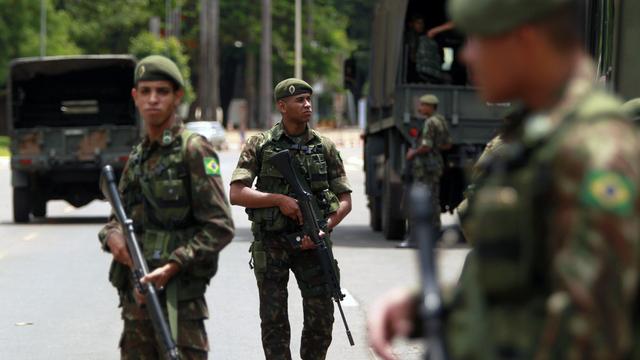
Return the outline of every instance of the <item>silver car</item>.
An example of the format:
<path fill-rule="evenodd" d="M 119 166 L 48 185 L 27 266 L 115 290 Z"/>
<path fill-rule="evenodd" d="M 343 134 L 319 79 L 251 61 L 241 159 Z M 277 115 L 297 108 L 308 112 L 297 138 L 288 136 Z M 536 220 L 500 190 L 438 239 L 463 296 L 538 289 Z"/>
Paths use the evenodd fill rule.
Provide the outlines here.
<path fill-rule="evenodd" d="M 200 134 L 207 138 L 215 148 L 220 148 L 225 141 L 225 131 L 220 122 L 214 121 L 195 121 L 186 123 L 186 129 Z"/>

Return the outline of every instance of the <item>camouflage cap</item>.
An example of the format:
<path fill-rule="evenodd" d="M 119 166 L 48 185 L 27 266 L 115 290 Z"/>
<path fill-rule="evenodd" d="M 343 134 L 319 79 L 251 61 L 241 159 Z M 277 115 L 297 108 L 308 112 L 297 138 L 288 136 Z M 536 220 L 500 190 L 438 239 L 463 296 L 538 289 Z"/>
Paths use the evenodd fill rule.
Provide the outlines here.
<path fill-rule="evenodd" d="M 454 24 L 463 32 L 483 36 L 489 36 L 496 35 L 507 32 L 519 26 L 529 23 L 542 17 L 557 8 L 575 1 L 576 0 L 537 0 L 533 1 L 529 0 L 450 0 L 448 6 L 449 14 Z"/>
<path fill-rule="evenodd" d="M 439 103 L 439 99 L 434 95 L 430 94 L 426 94 L 426 95 L 421 96 L 419 100 L 421 104 L 422 103 L 434 105 L 438 105 Z"/>
<path fill-rule="evenodd" d="M 146 57 L 139 61 L 135 69 L 134 78 L 135 85 L 140 81 L 152 81 L 165 80 L 173 82 L 180 88 L 184 88 L 184 81 L 181 73 L 176 64 L 169 58 L 159 55 L 152 55 Z"/>
<path fill-rule="evenodd" d="M 299 94 L 306 93 L 312 94 L 313 90 L 311 86 L 306 82 L 300 79 L 294 78 L 290 78 L 284 80 L 277 84 L 274 90 L 274 97 L 276 101 L 290 96 L 294 96 Z"/>
<path fill-rule="evenodd" d="M 634 121 L 640 121 L 640 98 L 636 98 L 628 101 L 622 105 L 622 111 L 626 114 Z"/>

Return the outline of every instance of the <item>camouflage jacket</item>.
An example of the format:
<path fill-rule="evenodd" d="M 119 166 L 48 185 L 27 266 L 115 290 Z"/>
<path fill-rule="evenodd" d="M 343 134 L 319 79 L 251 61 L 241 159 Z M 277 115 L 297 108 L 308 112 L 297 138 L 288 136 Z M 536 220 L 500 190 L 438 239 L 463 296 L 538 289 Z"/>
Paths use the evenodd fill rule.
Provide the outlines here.
<path fill-rule="evenodd" d="M 640 247 L 640 204 L 637 190 L 640 183 L 640 142 L 632 125 L 620 111 L 618 100 L 594 88 L 592 65 L 586 58 L 567 85 L 557 105 L 546 112 L 531 115 L 524 121 L 522 135 L 510 142 L 503 158 L 497 161 L 480 180 L 476 192 L 469 200 L 470 215 L 467 221 L 474 235 L 475 245 L 467 260 L 458 291 L 447 320 L 447 334 L 452 357 L 469 359 L 528 358 L 614 359 L 626 357 L 632 344 L 632 329 L 638 278 L 638 251 Z"/>
<path fill-rule="evenodd" d="M 328 197 L 327 202 L 334 202 L 332 210 L 335 211 L 337 195 L 351 191 L 341 156 L 333 142 L 312 129 L 307 130 L 298 144 L 285 133 L 282 125 L 279 121 L 272 129 L 250 137 L 244 146 L 236 168 L 233 173 L 231 183 L 239 181 L 251 188 L 257 177 L 256 189 L 264 192 L 288 194 L 288 186 L 282 183 L 277 177 L 281 177 L 272 166 L 263 162 L 275 151 L 303 146 L 308 148 L 312 153 L 311 149 L 318 149 L 319 153 L 306 155 L 301 151 L 294 151 L 297 162 L 303 167 L 302 172 L 312 177 L 319 175 L 324 179 L 321 183 L 326 181 L 325 185 L 316 188 L 313 178 L 309 179 L 312 191 L 322 190 L 326 187 Z M 282 223 L 290 221 L 280 213 L 278 208 L 250 209 L 250 219 L 254 222 L 252 227 L 254 234 L 260 231 L 279 231 L 290 227 Z M 263 221 L 266 216 L 270 219 L 270 223 L 261 229 L 256 226 L 258 222 Z M 321 164 L 319 174 L 313 174 L 319 170 L 315 168 L 316 163 Z M 321 193 L 315 197 L 325 197 Z M 253 216 L 259 212 L 260 216 Z M 332 212 L 330 209 L 325 214 Z"/>
<path fill-rule="evenodd" d="M 444 76 L 442 70 L 442 57 L 440 48 L 437 42 L 425 35 L 423 35 L 418 38 L 418 44 L 416 52 L 416 70 L 422 79 L 428 82 L 434 82 L 438 83 L 444 81 Z"/>
<path fill-rule="evenodd" d="M 448 145 L 451 145 L 452 141 L 449 131 L 446 119 L 440 114 L 436 113 L 424 121 L 423 129 L 417 143 L 417 147 L 426 146 L 430 148 L 429 152 L 417 156 L 413 163 L 414 171 L 414 176 L 417 180 L 427 175 L 434 176 L 441 176 L 444 168 L 444 161 L 441 152 L 441 148 Z"/>
<path fill-rule="evenodd" d="M 187 278 L 207 278 L 214 273 L 217 266 L 217 254 L 233 239 L 234 227 L 228 203 L 220 174 L 218 158 L 211 144 L 199 135 L 189 136 L 187 140 L 181 135 L 185 128 L 179 120 L 165 135 L 161 142 L 151 142 L 147 136 L 132 152 L 121 177 L 119 188 L 127 214 L 133 220 L 137 235 L 146 257 L 156 238 L 155 234 L 167 234 L 181 236 L 177 246 L 167 254 L 166 261 L 174 261 L 180 265 L 181 271 L 177 274 L 178 279 Z M 157 205 L 151 205 L 159 200 L 150 198 L 144 190 L 143 182 L 154 184 L 165 178 L 172 184 L 185 189 L 186 211 L 182 211 L 184 220 L 179 224 L 170 221 L 160 222 L 151 220 L 161 217 Z M 112 216 L 110 222 L 99 232 L 99 238 L 105 251 L 109 251 L 105 241 L 111 232 L 123 232 L 119 224 Z M 173 164 L 174 159 L 180 159 L 183 140 L 187 142 L 184 148 L 184 164 Z M 124 284 L 124 290 L 120 284 L 114 284 L 127 294 L 131 284 Z M 172 194 L 176 191 L 183 191 L 175 186 L 167 190 Z M 151 268 L 162 264 L 155 264 L 151 259 L 147 259 Z M 170 217 L 178 216 L 175 212 L 169 212 Z M 179 175 L 183 168 L 185 175 Z"/>

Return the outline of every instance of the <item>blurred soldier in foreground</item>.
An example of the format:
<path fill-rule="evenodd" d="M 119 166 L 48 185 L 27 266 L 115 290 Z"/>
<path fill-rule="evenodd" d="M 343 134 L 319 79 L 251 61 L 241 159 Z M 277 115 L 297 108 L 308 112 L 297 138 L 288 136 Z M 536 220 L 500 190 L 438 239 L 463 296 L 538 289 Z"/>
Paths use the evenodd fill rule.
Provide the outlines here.
<path fill-rule="evenodd" d="M 622 111 L 626 113 L 634 122 L 639 122 L 640 120 L 640 98 L 636 98 L 628 101 L 623 104 Z"/>
<path fill-rule="evenodd" d="M 633 328 L 638 277 L 639 221 L 640 146 L 635 130 L 616 99 L 594 87 L 595 74 L 591 62 L 581 48 L 577 3 L 570 0 L 450 0 L 450 13 L 456 26 L 469 35 L 463 56 L 484 100 L 491 102 L 521 100 L 529 114 L 522 123 L 522 133 L 513 140 L 504 156 L 493 163 L 479 181 L 477 189 L 469 201 L 469 213 L 466 222 L 473 232 L 475 244 L 467 259 L 456 294 L 450 303 L 445 320 L 448 350 L 453 359 L 619 359 L 628 357 L 633 343 Z M 385 359 L 393 359 L 391 340 L 416 328 L 414 320 L 418 307 L 417 297 L 408 291 L 398 291 L 378 303 L 370 312 L 369 331 L 372 347 Z"/>
<path fill-rule="evenodd" d="M 271 129 L 247 139 L 231 181 L 230 198 L 232 204 L 246 207 L 251 221 L 254 240 L 251 246 L 252 262 L 259 292 L 262 341 L 266 359 L 291 359 L 290 346 L 290 326 L 288 316 L 287 288 L 290 268 L 294 273 L 303 298 L 304 320 L 301 343 L 300 356 L 303 360 L 324 359 L 332 339 L 334 305 L 327 285 L 324 278 L 314 242 L 307 236 L 299 240 L 290 236 L 298 232 L 303 219 L 298 202 L 290 196 L 290 187 L 281 174 L 268 160 L 278 152 L 288 149 L 301 173 L 305 175 L 307 182 L 322 213 L 319 220 L 326 220 L 324 239 L 330 243 L 329 234 L 351 210 L 351 191 L 340 155 L 333 142 L 307 126 L 312 114 L 311 96 L 312 88 L 306 82 L 295 78 L 283 80 L 275 88 L 274 93 L 282 120 Z M 252 188 L 255 179 L 257 188 Z"/>
<path fill-rule="evenodd" d="M 132 219 L 151 273 L 142 278 L 141 282 L 152 283 L 163 292 L 161 298 L 167 309 L 169 322 L 180 352 L 181 359 L 206 359 L 209 346 L 204 321 L 209 315 L 204 295 L 210 280 L 217 270 L 218 254 L 232 239 L 234 230 L 229 207 L 221 180 L 219 160 L 210 143 L 203 137 L 185 130 L 181 120 L 176 117 L 175 111 L 183 96 L 183 79 L 176 65 L 167 58 L 155 55 L 142 59 L 137 65 L 134 76 L 135 86 L 132 90 L 132 96 L 143 120 L 147 135 L 133 150 L 123 172 L 119 188 L 127 215 Z M 118 290 L 124 323 L 124 329 L 120 342 L 122 359 L 156 359 L 163 353 L 157 341 L 140 293 L 132 288 L 130 267 L 132 263 L 120 225 L 114 218 L 98 233 L 103 249 L 114 256 L 108 278 Z"/>
<path fill-rule="evenodd" d="M 444 161 L 441 151 L 450 149 L 452 142 L 446 120 L 442 115 L 436 112 L 439 102 L 438 98 L 430 93 L 421 97 L 418 111 L 425 119 L 420 136 L 417 141 L 417 147 L 408 149 L 406 159 L 412 163 L 413 167 L 413 181 L 423 183 L 429 187 L 432 195 L 432 202 L 435 210 L 433 214 L 432 224 L 439 231 L 441 225 L 440 218 L 440 202 L 439 198 L 440 184 L 440 177 L 442 176 L 444 168 Z M 415 247 L 418 245 L 410 243 L 410 237 L 406 237 L 408 238 L 397 246 L 403 248 L 410 247 Z"/>

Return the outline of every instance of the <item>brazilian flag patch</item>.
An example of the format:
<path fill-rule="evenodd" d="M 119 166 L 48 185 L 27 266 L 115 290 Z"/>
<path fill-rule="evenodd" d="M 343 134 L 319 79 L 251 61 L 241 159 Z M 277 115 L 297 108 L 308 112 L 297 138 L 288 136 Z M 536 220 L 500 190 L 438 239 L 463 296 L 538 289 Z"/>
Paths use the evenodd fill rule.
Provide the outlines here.
<path fill-rule="evenodd" d="M 215 176 L 220 176 L 220 167 L 219 163 L 217 159 L 213 157 L 204 157 L 203 161 L 204 163 L 204 167 L 206 175 Z"/>
<path fill-rule="evenodd" d="M 636 190 L 634 184 L 627 178 L 621 174 L 610 171 L 600 171 L 596 170 L 588 173 L 583 185 L 581 192 L 581 198 L 584 204 L 603 210 L 615 213 L 619 215 L 628 215 L 632 213 Z"/>

